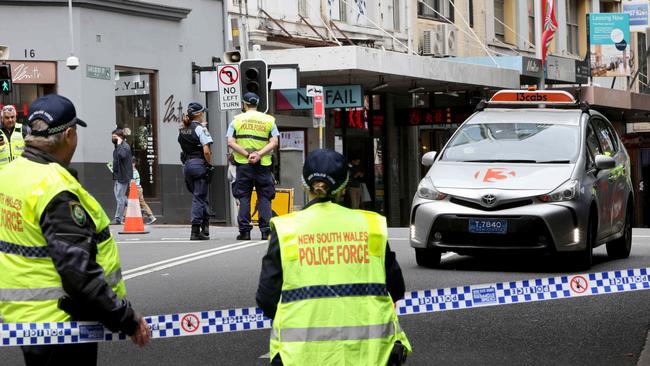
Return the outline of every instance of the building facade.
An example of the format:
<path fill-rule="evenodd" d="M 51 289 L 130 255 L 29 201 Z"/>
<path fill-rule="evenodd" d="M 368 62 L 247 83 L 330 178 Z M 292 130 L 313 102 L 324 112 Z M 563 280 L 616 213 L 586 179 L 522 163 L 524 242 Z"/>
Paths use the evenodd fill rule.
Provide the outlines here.
<path fill-rule="evenodd" d="M 263 1 L 233 2 L 228 10 L 233 47 L 248 48 L 249 57 L 264 58 L 269 64 L 294 65 L 298 68 L 299 89 L 271 90 L 271 111 L 276 117 L 281 131 L 290 136 L 304 136 L 304 143 L 300 148 L 290 147 L 279 150 L 280 186 L 296 189 L 296 207 L 305 202 L 296 168 L 308 152 L 319 146 L 318 131 L 312 127 L 311 102 L 304 92 L 305 85 L 323 85 L 325 89 L 326 122 L 324 130 L 324 146 L 338 150 L 350 159 L 361 157 L 369 196 L 364 207 L 386 214 L 391 225 L 407 225 L 411 200 L 421 176 L 418 147 L 420 139 L 419 125 L 440 129 L 448 133 L 436 138 L 441 140 L 448 137 L 449 131 L 466 117 L 485 90 L 519 86 L 519 74 L 516 70 L 494 69 L 488 66 L 457 63 L 449 59 L 423 53 L 419 44 L 420 5 L 414 0 L 369 1 L 335 0 L 330 1 L 300 0 L 282 3 Z"/>
<path fill-rule="evenodd" d="M 0 103 L 17 105 L 19 121 L 23 121 L 30 103 L 39 96 L 54 92 L 67 96 L 75 103 L 78 115 L 88 123 L 88 127 L 79 129 L 79 144 L 72 164 L 79 172 L 80 181 L 94 194 L 111 216 L 115 207 L 112 177 L 107 165 L 112 159 L 111 131 L 117 127 L 128 129 L 127 141 L 140 161 L 139 171 L 146 199 L 162 223 L 180 223 L 188 221 L 191 198 L 184 185 L 177 138 L 181 112 L 191 100 L 206 104 L 206 98 L 193 81 L 192 63 L 199 65 L 212 65 L 212 57 L 223 55 L 223 2 L 213 0 L 150 1 L 146 2 L 74 0 L 72 11 L 73 43 L 70 37 L 67 1 L 4 1 L 0 2 L 0 12 L 5 15 L 0 23 L 0 43 L 10 47 L 10 60 L 15 85 L 13 93 L 0 96 Z M 224 195 L 213 194 L 213 209 L 221 221 L 226 222 Z M 74 71 L 66 67 L 66 59 L 72 52 L 80 59 L 80 65 Z M 214 124 L 220 123 L 221 114 L 211 115 Z M 223 184 L 214 191 L 226 190 Z M 224 142 L 216 138 L 217 145 Z"/>

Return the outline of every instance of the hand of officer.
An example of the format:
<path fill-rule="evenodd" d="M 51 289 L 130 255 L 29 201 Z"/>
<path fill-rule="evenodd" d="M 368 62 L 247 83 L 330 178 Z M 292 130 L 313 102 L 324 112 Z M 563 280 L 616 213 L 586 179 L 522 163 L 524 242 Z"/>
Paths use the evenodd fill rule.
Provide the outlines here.
<path fill-rule="evenodd" d="M 131 340 L 136 344 L 141 347 L 145 346 L 149 343 L 151 336 L 151 332 L 144 318 L 140 316 L 138 325 L 133 335 L 130 336 Z"/>
<path fill-rule="evenodd" d="M 122 144 L 123 140 L 121 137 L 117 136 L 117 144 L 120 145 Z"/>
<path fill-rule="evenodd" d="M 254 164 L 255 164 L 260 161 L 261 158 L 260 157 L 258 152 L 251 152 L 248 157 L 248 159 L 249 163 Z"/>

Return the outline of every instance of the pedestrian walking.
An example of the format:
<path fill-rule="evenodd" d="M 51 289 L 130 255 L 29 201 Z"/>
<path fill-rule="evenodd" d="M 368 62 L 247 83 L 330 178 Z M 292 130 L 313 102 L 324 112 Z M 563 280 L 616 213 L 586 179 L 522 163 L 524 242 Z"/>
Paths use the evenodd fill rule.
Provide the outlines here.
<path fill-rule="evenodd" d="M 143 190 L 141 183 L 141 179 L 140 174 L 137 168 L 139 165 L 139 159 L 134 156 L 132 160 L 133 176 L 133 180 L 135 181 L 138 192 L 139 203 L 142 211 L 144 211 L 146 217 L 145 224 L 149 225 L 157 220 L 151 209 L 144 199 Z"/>
<path fill-rule="evenodd" d="M 12 105 L 5 105 L 0 111 L 0 168 L 1 168 L 21 155 L 25 147 L 24 138 L 28 133 L 28 127 L 16 122 L 17 114 L 15 107 Z"/>
<path fill-rule="evenodd" d="M 361 159 L 355 156 L 350 162 L 348 166 L 349 168 L 349 176 L 348 193 L 350 200 L 350 206 L 352 209 L 356 209 L 360 208 L 362 199 L 362 186 L 364 175 L 364 171 L 361 165 Z"/>
<path fill-rule="evenodd" d="M 251 198 L 254 187 L 257 194 L 257 209 L 259 216 L 259 225 L 262 240 L 266 240 L 270 232 L 269 224 L 272 214 L 271 202 L 275 196 L 275 182 L 271 170 L 272 161 L 271 152 L 278 146 L 279 132 L 275 123 L 275 118 L 267 114 L 257 111 L 259 96 L 250 92 L 243 94 L 244 110 L 245 112 L 235 116 L 227 131 L 227 138 L 228 146 L 232 149 L 236 167 L 236 179 L 233 185 L 233 197 L 239 200 L 239 209 L 238 218 L 239 234 L 236 240 L 250 240 L 251 222 Z"/>
<path fill-rule="evenodd" d="M 209 216 L 208 189 L 213 167 L 210 147 L 213 142 L 207 128 L 203 126 L 204 114 L 207 110 L 201 104 L 193 102 L 188 105 L 187 114 L 183 120 L 183 126 L 179 130 L 178 141 L 182 149 L 181 158 L 184 165 L 183 171 L 187 188 L 192 195 L 191 218 L 191 233 L 190 240 L 209 240 Z"/>
<path fill-rule="evenodd" d="M 393 304 L 404 296 L 405 286 L 400 267 L 387 242 L 386 218 L 376 213 L 345 208 L 337 203 L 343 195 L 348 179 L 348 168 L 342 155 L 332 150 L 320 150 L 310 153 L 304 165 L 302 174 L 303 184 L 309 195 L 309 203 L 300 211 L 273 218 L 268 250 L 262 261 L 262 268 L 256 298 L 258 305 L 273 322 L 270 343 L 271 365 L 401 365 L 412 348 L 400 327 Z"/>
<path fill-rule="evenodd" d="M 112 224 L 118 225 L 124 223 L 124 214 L 127 203 L 127 191 L 131 180 L 133 176 L 132 167 L 132 155 L 131 148 L 125 140 L 125 134 L 123 130 L 119 128 L 112 131 L 112 142 L 114 146 L 112 168 L 112 176 L 114 183 L 114 193 L 116 200 L 116 209 L 114 219 Z"/>
<path fill-rule="evenodd" d="M 31 323 L 77 321 L 99 321 L 112 331 L 128 334 L 134 343 L 143 346 L 149 342 L 150 332 L 144 319 L 137 314 L 126 299 L 125 283 L 122 278 L 118 248 L 109 230 L 110 219 L 95 198 L 86 191 L 76 178 L 76 173 L 69 165 L 77 145 L 77 126 L 87 127 L 87 123 L 77 118 L 75 108 L 71 101 L 59 95 L 52 94 L 38 98 L 30 107 L 28 121 L 32 127 L 32 133 L 25 138 L 26 147 L 23 155 L 0 171 L 0 181 L 14 183 L 0 185 L 0 208 L 8 222 L 0 226 L 0 292 L 0 315 L 4 323 Z M 58 365 L 97 365 L 97 342 L 63 345 L 22 346 L 25 363 L 29 366 Z"/>

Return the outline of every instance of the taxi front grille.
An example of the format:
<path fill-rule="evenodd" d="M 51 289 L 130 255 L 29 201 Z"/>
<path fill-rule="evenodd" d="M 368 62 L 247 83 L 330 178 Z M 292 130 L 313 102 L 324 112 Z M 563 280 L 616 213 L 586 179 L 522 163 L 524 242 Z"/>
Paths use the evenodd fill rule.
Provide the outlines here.
<path fill-rule="evenodd" d="M 467 246 L 488 248 L 493 247 L 525 247 L 530 248 L 549 247 L 553 247 L 553 240 L 547 227 L 543 220 L 537 217 L 523 216 L 515 216 L 501 217 L 499 218 L 507 220 L 507 232 L 503 234 L 473 233 L 469 232 L 469 222 L 470 216 L 460 215 L 442 215 L 436 219 L 431 231 L 431 241 L 438 234 L 438 244 L 442 246 L 462 247 Z"/>
<path fill-rule="evenodd" d="M 509 202 L 491 207 L 487 207 L 482 205 L 475 202 L 470 201 L 454 197 L 453 196 L 450 200 L 451 203 L 457 204 L 462 206 L 479 210 L 484 211 L 494 211 L 510 209 L 529 205 L 533 203 L 533 199 L 526 199 Z"/>

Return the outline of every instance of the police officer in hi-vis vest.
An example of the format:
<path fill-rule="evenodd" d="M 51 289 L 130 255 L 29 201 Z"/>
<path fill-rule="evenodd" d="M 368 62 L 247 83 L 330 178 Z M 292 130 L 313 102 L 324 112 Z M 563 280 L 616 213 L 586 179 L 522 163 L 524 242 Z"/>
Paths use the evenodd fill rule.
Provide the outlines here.
<path fill-rule="evenodd" d="M 81 185 L 69 165 L 77 145 L 77 126 L 86 127 L 86 123 L 76 117 L 76 111 L 71 101 L 59 95 L 51 94 L 37 99 L 30 107 L 28 121 L 33 130 L 26 138 L 26 147 L 22 156 L 0 170 L 0 182 L 12 182 L 0 185 L 0 210 L 4 212 L 0 230 L 0 322 L 15 323 L 63 322 L 77 320 L 99 321 L 112 331 L 121 331 L 130 336 L 134 343 L 144 347 L 150 339 L 150 332 L 144 319 L 136 313 L 126 299 L 125 284 L 121 274 L 120 259 L 117 246 L 109 230 L 110 219 L 100 205 Z M 97 343 L 81 343 L 64 345 L 22 346 L 26 365 L 97 365 Z"/>
<path fill-rule="evenodd" d="M 0 111 L 0 169 L 10 162 L 18 157 L 22 154 L 25 145 L 24 138 L 28 133 L 28 128 L 19 123 L 16 123 L 17 113 L 15 107 L 12 105 L 5 105 Z"/>
<path fill-rule="evenodd" d="M 236 179 L 233 185 L 233 195 L 239 202 L 238 224 L 240 233 L 237 237 L 238 240 L 250 240 L 250 231 L 252 230 L 250 205 L 253 188 L 255 188 L 257 196 L 257 204 L 258 220 L 262 239 L 266 240 L 270 232 L 269 224 L 272 214 L 271 201 L 275 196 L 275 181 L 271 172 L 272 158 L 271 153 L 277 146 L 279 142 L 279 132 L 275 123 L 275 118 L 267 114 L 257 111 L 257 107 L 260 97 L 250 91 L 243 95 L 244 108 L 245 112 L 235 116 L 227 131 L 227 139 L 228 145 L 233 151 L 233 155 L 236 167 Z"/>
<path fill-rule="evenodd" d="M 263 260 L 256 300 L 265 315 L 273 320 L 270 343 L 271 365 L 377 365 L 402 365 L 411 348 L 405 334 L 401 329 L 394 308 L 394 303 L 404 296 L 405 286 L 403 277 L 395 256 L 388 246 L 386 219 L 377 213 L 349 209 L 337 204 L 343 194 L 348 178 L 348 167 L 343 156 L 333 150 L 316 150 L 309 155 L 303 168 L 303 185 L 308 192 L 310 201 L 303 210 L 273 218 L 268 251 Z"/>

